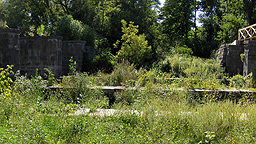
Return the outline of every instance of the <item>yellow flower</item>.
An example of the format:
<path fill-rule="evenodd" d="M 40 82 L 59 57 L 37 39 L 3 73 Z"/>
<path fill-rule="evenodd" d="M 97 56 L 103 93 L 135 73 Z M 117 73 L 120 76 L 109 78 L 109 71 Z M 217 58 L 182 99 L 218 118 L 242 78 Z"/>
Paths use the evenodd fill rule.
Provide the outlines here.
<path fill-rule="evenodd" d="M 150 72 L 146 72 L 148 77 L 150 76 Z"/>

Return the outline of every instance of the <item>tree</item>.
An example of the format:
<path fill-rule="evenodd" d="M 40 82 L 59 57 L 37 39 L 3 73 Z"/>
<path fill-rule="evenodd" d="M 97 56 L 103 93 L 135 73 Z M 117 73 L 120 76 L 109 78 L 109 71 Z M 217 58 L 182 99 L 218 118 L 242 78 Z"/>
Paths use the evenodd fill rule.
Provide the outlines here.
<path fill-rule="evenodd" d="M 69 5 L 65 6 L 68 10 L 67 14 L 68 14 L 72 15 L 74 19 L 78 20 L 91 27 L 94 27 L 94 18 L 96 15 L 96 8 L 99 0 L 72 0 Z"/>
<path fill-rule="evenodd" d="M 108 1 L 113 1 L 108 5 L 114 5 L 111 7 L 105 6 L 105 11 L 103 7 L 102 6 L 100 14 L 101 15 L 97 16 L 97 19 L 101 18 L 101 23 L 103 19 L 102 13 L 103 15 L 103 9 L 105 15 L 104 20 L 107 25 L 103 26 L 106 27 L 102 31 L 104 32 L 98 32 L 100 33 L 105 37 L 107 38 L 110 44 L 115 44 L 116 40 L 121 38 L 122 34 L 121 25 L 120 21 L 123 19 L 126 21 L 133 21 L 135 25 L 139 25 L 139 34 L 140 34 L 144 33 L 147 37 L 146 38 L 148 41 L 149 45 L 154 45 L 154 38 L 158 36 L 154 35 L 157 33 L 155 28 L 157 24 L 157 13 L 156 8 L 159 1 L 157 0 L 110 0 Z M 112 49 L 112 53 L 116 53 L 120 48 L 120 47 L 117 49 Z M 155 47 L 151 48 L 155 50 Z"/>
<path fill-rule="evenodd" d="M 75 21 L 71 15 L 67 15 L 69 16 L 64 16 L 59 19 L 56 24 L 55 35 L 57 35 L 62 36 L 64 40 L 80 40 L 82 39 L 83 31 L 83 25 L 80 21 L 76 20 Z"/>
<path fill-rule="evenodd" d="M 230 43 L 236 39 L 238 38 L 238 31 L 239 29 L 244 27 L 248 25 L 248 23 L 244 20 L 243 16 L 240 15 L 236 16 L 233 14 L 228 14 L 224 16 L 223 15 L 223 19 L 220 23 L 220 29 L 221 29 L 218 33 L 218 37 L 221 42 L 224 43 Z"/>
<path fill-rule="evenodd" d="M 61 10 L 61 6 L 55 3 L 51 0 L 30 0 L 28 3 L 30 9 L 29 11 L 31 19 L 30 23 L 36 27 L 36 28 L 40 26 L 42 24 L 47 26 L 52 23 L 54 23 L 57 19 L 58 15 L 64 15 L 64 13 L 62 9 Z"/>
<path fill-rule="evenodd" d="M 48 0 L 6 0 L 3 4 L 2 2 L 1 11 L 0 9 L 3 20 L 7 22 L 10 28 L 17 28 L 21 31 L 21 35 L 36 35 L 38 34 L 37 30 L 39 30 L 42 25 L 46 26 L 47 27 L 52 24 L 57 20 L 57 16 L 59 15 L 63 15 L 63 11 L 62 11 L 60 6 L 54 3 L 54 1 Z"/>
<path fill-rule="evenodd" d="M 249 24 L 245 21 L 248 20 L 249 22 L 248 15 L 246 9 L 248 10 L 247 4 L 253 4 L 253 1 L 249 0 L 202 0 L 201 3 L 201 7 L 204 13 L 201 18 L 201 22 L 203 22 L 203 25 L 200 32 L 201 33 L 200 38 L 200 47 L 197 47 L 195 54 L 198 56 L 205 57 L 209 57 L 212 51 L 216 50 L 222 43 L 229 43 L 236 39 L 237 39 L 238 29 L 239 29 Z"/>
<path fill-rule="evenodd" d="M 127 22 L 124 20 L 121 21 L 121 22 L 123 26 L 122 29 L 123 34 L 122 37 L 121 42 L 122 40 L 121 48 L 117 53 L 117 59 L 121 60 L 122 59 L 128 60 L 129 62 L 142 65 L 142 64 L 146 64 L 148 59 L 150 59 L 151 46 L 148 46 L 148 41 L 146 40 L 146 36 L 143 34 L 137 35 L 138 31 L 138 26 L 134 26 L 134 22 L 130 22 L 128 28 L 127 26 Z M 117 41 L 115 45 L 114 45 L 116 48 L 120 41 Z"/>
<path fill-rule="evenodd" d="M 251 25 L 255 23 L 256 23 L 256 11 L 255 7 L 256 3 L 256 0 L 243 0 L 244 6 L 244 10 L 247 17 L 248 23 Z"/>
<path fill-rule="evenodd" d="M 217 37 L 219 37 L 215 39 L 222 43 L 229 43 L 238 38 L 238 29 L 245 27 L 248 24 L 245 19 L 246 19 L 247 15 L 244 7 L 247 5 L 245 1 L 246 0 L 228 0 L 230 1 L 223 0 L 219 0 L 219 11 L 223 11 L 222 12 L 221 18 L 218 19 L 219 29 L 217 33 Z M 248 23 L 250 21 L 252 21 L 248 19 Z"/>
<path fill-rule="evenodd" d="M 118 4 L 114 1 L 104 0 L 102 0 L 98 2 L 98 4 L 95 9 L 96 13 L 96 14 L 93 21 L 94 21 L 94 26 L 97 31 L 98 32 L 103 34 L 103 36 L 107 36 L 111 30 L 111 15 L 115 13 L 119 13 L 121 9 L 120 10 L 120 5 Z"/>
<path fill-rule="evenodd" d="M 2 1 L 0 10 L 1 14 L 0 15 L 2 20 L 6 22 L 10 28 L 19 28 L 22 34 L 27 33 L 28 30 L 29 32 L 29 23 L 30 19 L 28 9 L 29 11 L 29 7 L 27 3 L 29 1 L 25 0 L 21 1 L 22 0 L 7 0 L 3 2 Z"/>
<path fill-rule="evenodd" d="M 193 27 L 192 16 L 193 16 L 192 12 L 193 10 L 191 6 L 193 4 L 193 0 L 167 0 L 165 3 L 165 4 L 162 9 L 162 18 L 164 19 L 162 23 L 163 28 L 163 32 L 167 34 L 168 35 L 170 40 L 175 44 L 175 42 L 185 40 L 189 39 L 188 38 L 188 34 L 191 29 L 192 25 Z"/>
<path fill-rule="evenodd" d="M 87 25 L 83 24 L 81 21 L 73 19 L 74 18 L 70 15 L 68 15 L 60 17 L 53 28 L 55 33 L 53 34 L 57 35 L 62 36 L 64 40 L 86 40 L 88 41 L 87 44 L 92 47 L 94 47 L 94 43 L 96 35 L 96 32 Z"/>

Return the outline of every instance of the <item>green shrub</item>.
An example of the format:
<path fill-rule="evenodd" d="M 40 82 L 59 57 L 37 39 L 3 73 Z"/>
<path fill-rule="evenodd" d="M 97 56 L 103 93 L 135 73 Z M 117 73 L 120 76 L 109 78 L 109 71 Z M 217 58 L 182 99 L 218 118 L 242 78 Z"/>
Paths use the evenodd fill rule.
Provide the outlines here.
<path fill-rule="evenodd" d="M 101 85 L 116 86 L 126 85 L 130 86 L 134 86 L 135 84 L 135 82 L 138 78 L 137 74 L 137 70 L 136 70 L 134 65 L 129 63 L 128 61 L 122 61 L 122 62 L 116 65 L 113 70 L 111 74 L 98 73 L 99 78 L 99 82 L 97 82 Z"/>
<path fill-rule="evenodd" d="M 134 22 L 130 22 L 129 26 L 127 28 L 127 22 L 124 20 L 121 21 L 123 28 L 122 26 L 122 31 L 123 33 L 121 41 L 122 41 L 121 48 L 117 53 L 117 59 L 122 60 L 122 59 L 127 60 L 132 63 L 138 64 L 142 65 L 147 63 L 147 59 L 148 61 L 151 57 L 151 46 L 148 46 L 148 42 L 145 35 L 137 35 L 138 31 L 138 26 L 134 26 Z M 119 39 L 114 45 L 115 48 L 117 48 L 120 42 Z"/>
<path fill-rule="evenodd" d="M 185 68 L 186 69 L 188 66 L 188 59 L 190 58 L 186 58 L 181 56 L 177 54 L 173 56 L 166 57 L 166 59 L 161 62 L 160 63 L 160 69 L 165 72 L 169 72 L 173 74 L 177 73 L 181 73 L 182 74 Z"/>
<path fill-rule="evenodd" d="M 5 68 L 0 68 L 0 93 L 4 95 L 1 96 L 1 98 L 9 97 L 11 94 L 12 90 L 11 86 L 13 82 L 11 78 L 10 79 L 10 74 L 14 74 L 12 70 L 12 67 L 14 66 L 8 65 L 7 64 L 7 68 L 3 69 Z"/>
<path fill-rule="evenodd" d="M 97 34 L 96 31 L 89 26 L 87 25 L 83 25 L 82 38 L 80 39 L 85 40 L 86 40 L 86 41 L 87 46 L 91 46 L 89 47 L 93 48 L 95 47 L 95 43 Z"/>
<path fill-rule="evenodd" d="M 76 71 L 76 67 L 77 67 L 76 61 L 73 60 L 73 57 L 71 57 L 69 61 L 70 62 L 69 67 L 69 75 L 75 75 Z"/>
<path fill-rule="evenodd" d="M 217 79 L 222 79 L 224 75 L 223 70 L 224 69 L 220 67 L 216 61 L 217 60 L 209 59 L 204 59 L 193 57 L 182 56 L 178 54 L 175 55 L 171 56 L 168 57 L 159 64 L 160 65 L 160 69 L 164 72 L 168 72 L 173 76 L 177 76 L 181 78 L 184 78 L 180 86 L 186 87 L 189 88 L 204 88 L 208 89 L 220 87 L 221 82 Z"/>
<path fill-rule="evenodd" d="M 187 47 L 186 45 L 182 46 L 177 46 L 175 49 L 175 54 L 179 54 L 187 56 L 191 56 L 193 53 L 192 49 Z"/>
<path fill-rule="evenodd" d="M 240 74 L 234 76 L 230 78 L 230 80 L 228 84 L 229 87 L 237 88 L 240 89 L 238 88 L 249 89 L 247 88 L 254 90 L 256 89 L 254 89 L 255 87 L 255 78 L 253 77 L 253 73 L 248 74 L 250 75 L 245 76 L 239 75 Z"/>
<path fill-rule="evenodd" d="M 7 68 L 0 68 L 0 110 L 1 108 L 0 115 L 0 126 L 5 125 L 9 125 L 10 123 L 10 119 L 11 115 L 14 111 L 14 109 L 12 106 L 13 102 L 16 98 L 13 95 L 13 90 L 12 86 L 13 82 L 11 78 L 10 77 L 9 78 L 10 74 L 14 74 L 12 71 L 12 67 L 14 66 L 7 65 Z"/>
<path fill-rule="evenodd" d="M 93 60 L 92 63 L 94 72 L 99 70 L 103 70 L 104 72 L 108 73 L 112 71 L 114 66 L 117 64 L 115 56 L 111 53 L 111 51 L 110 44 L 108 42 L 106 38 L 102 38 L 104 39 L 96 40 L 96 42 L 95 46 L 97 53 L 97 54 Z"/>
<path fill-rule="evenodd" d="M 55 25 L 54 30 L 54 34 L 57 35 L 62 36 L 63 38 L 63 40 L 84 40 L 88 41 L 88 45 L 92 47 L 94 47 L 95 38 L 96 36 L 96 32 L 88 26 L 83 24 L 82 22 L 74 19 L 73 18 L 71 15 L 65 15 L 58 19 Z"/>
<path fill-rule="evenodd" d="M 80 40 L 82 38 L 83 32 L 83 27 L 82 22 L 76 20 L 75 21 L 71 15 L 67 15 L 60 18 L 57 22 L 57 24 L 55 32 L 56 35 L 59 35 L 63 37 L 63 40 Z"/>
<path fill-rule="evenodd" d="M 215 60 L 209 59 L 203 59 L 194 57 L 190 57 L 182 56 L 178 54 L 175 55 L 171 56 L 168 57 L 159 64 L 160 65 L 160 69 L 165 72 L 169 72 L 174 74 L 177 73 L 184 75 L 187 77 L 190 77 L 198 74 L 203 75 L 201 74 L 216 73 L 222 74 L 222 69 Z"/>

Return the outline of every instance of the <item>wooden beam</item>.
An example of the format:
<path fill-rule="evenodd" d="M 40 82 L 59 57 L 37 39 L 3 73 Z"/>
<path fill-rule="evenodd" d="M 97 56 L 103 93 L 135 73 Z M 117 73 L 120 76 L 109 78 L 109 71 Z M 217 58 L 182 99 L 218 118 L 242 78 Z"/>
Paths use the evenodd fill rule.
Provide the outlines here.
<path fill-rule="evenodd" d="M 256 28 L 255 30 L 256 24 L 254 24 L 249 26 L 248 26 L 244 28 L 238 30 L 238 39 L 239 41 L 248 40 L 253 40 L 251 39 L 256 38 Z"/>

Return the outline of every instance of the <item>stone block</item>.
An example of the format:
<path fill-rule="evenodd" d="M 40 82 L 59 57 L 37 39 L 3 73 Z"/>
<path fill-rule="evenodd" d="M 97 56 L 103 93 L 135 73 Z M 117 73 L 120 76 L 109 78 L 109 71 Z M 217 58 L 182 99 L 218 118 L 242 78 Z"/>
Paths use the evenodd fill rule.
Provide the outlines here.
<path fill-rule="evenodd" d="M 72 56 L 77 63 L 77 69 L 78 71 L 82 70 L 85 52 L 87 53 L 89 58 L 93 58 L 95 54 L 95 50 L 91 48 L 86 46 L 86 41 L 62 41 L 62 37 L 57 36 L 43 37 L 25 37 L 19 38 L 19 31 L 15 29 L 0 29 L 0 66 L 4 68 L 7 64 L 14 65 L 14 71 L 19 70 L 21 71 L 21 74 L 35 75 L 37 68 L 40 75 L 44 75 L 45 70 L 43 69 L 46 68 L 51 69 L 53 73 L 57 76 L 59 76 L 63 74 L 67 74 L 69 69 L 69 60 Z"/>
<path fill-rule="evenodd" d="M 15 72 L 20 69 L 20 61 L 19 57 L 20 53 L 19 48 L 19 31 L 14 29 L 10 29 L 8 28 L 4 29 L 0 28 L 0 67 L 6 67 L 6 65 L 13 65 L 13 71 Z"/>
<path fill-rule="evenodd" d="M 232 75 L 241 74 L 243 73 L 243 63 L 240 56 L 243 52 L 243 46 L 241 45 L 231 45 L 223 44 L 217 51 L 218 57 L 217 55 L 217 59 L 219 62 L 220 66 L 225 67 L 226 67 L 226 72 L 228 72 L 232 77 Z"/>
<path fill-rule="evenodd" d="M 62 56 L 61 51 L 62 43 L 62 37 L 56 36 L 52 36 L 48 37 L 24 37 L 20 38 L 21 40 L 20 50 L 21 64 L 21 74 L 34 75 L 36 74 L 36 70 L 37 68 L 40 75 L 44 75 L 44 69 L 47 68 L 51 70 L 56 76 L 60 76 L 62 73 L 62 58 L 58 58 Z"/>
<path fill-rule="evenodd" d="M 69 65 L 70 63 L 69 61 L 73 56 L 73 60 L 76 61 L 77 65 L 76 66 L 77 71 L 81 71 L 82 70 L 83 62 L 83 56 L 85 51 L 86 41 L 83 41 L 73 40 L 71 41 L 63 41 L 62 54 L 63 54 L 62 59 L 63 70 L 63 74 L 68 74 L 69 70 Z"/>

